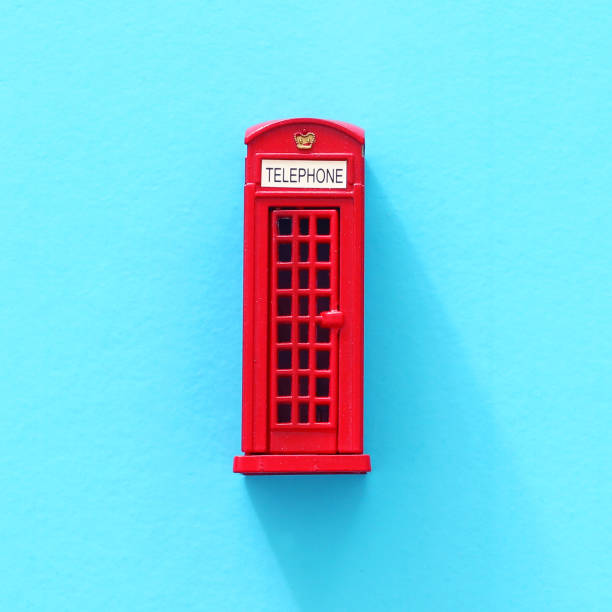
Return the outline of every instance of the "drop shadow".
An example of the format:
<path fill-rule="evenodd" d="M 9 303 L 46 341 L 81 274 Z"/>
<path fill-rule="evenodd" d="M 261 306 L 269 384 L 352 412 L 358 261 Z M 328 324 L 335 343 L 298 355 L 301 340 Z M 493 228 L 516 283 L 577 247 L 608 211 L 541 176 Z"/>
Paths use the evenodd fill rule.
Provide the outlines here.
<path fill-rule="evenodd" d="M 365 452 L 371 453 L 373 473 L 363 476 L 288 476 L 246 477 L 245 485 L 267 537 L 301 610 L 387 609 L 447 610 L 500 609 L 500 600 L 510 602 L 539 580 L 532 565 L 521 563 L 536 548 L 541 555 L 543 547 L 531 505 L 492 418 L 490 404 L 479 389 L 460 341 L 402 225 L 411 215 L 397 215 L 370 166 L 367 174 L 365 344 Z"/>
<path fill-rule="evenodd" d="M 267 537 L 290 586 L 300 609 L 314 609 L 318 603 L 321 595 L 328 591 L 331 576 L 336 575 L 351 542 L 357 536 L 355 523 L 367 486 L 366 478 L 362 475 L 303 475 L 299 476 L 263 476 L 245 477 L 247 490 Z"/>

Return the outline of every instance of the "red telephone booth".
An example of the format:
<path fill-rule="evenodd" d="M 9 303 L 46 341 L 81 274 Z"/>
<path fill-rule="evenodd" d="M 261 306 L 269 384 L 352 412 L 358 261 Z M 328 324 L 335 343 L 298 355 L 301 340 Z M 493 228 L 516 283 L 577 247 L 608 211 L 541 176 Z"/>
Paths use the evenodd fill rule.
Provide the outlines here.
<path fill-rule="evenodd" d="M 346 123 L 317 119 L 290 119 L 258 124 L 246 130 L 247 149 L 245 195 L 243 398 L 242 456 L 234 458 L 234 471 L 246 474 L 311 473 L 362 473 L 370 470 L 370 457 L 363 454 L 363 279 L 364 183 L 364 130 Z"/>

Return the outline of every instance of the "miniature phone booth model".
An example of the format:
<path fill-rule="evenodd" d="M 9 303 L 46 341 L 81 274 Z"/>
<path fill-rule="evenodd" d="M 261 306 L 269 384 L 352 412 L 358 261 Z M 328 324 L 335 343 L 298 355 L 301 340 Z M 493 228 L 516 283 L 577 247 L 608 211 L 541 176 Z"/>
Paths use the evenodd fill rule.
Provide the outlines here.
<path fill-rule="evenodd" d="M 234 471 L 245 474 L 362 473 L 370 471 L 370 457 L 363 453 L 363 258 L 364 232 L 364 130 L 346 123 L 317 119 L 289 119 L 257 124 L 246 131 L 245 141 L 247 145 L 245 196 L 243 385 L 242 455 L 234 458 Z"/>

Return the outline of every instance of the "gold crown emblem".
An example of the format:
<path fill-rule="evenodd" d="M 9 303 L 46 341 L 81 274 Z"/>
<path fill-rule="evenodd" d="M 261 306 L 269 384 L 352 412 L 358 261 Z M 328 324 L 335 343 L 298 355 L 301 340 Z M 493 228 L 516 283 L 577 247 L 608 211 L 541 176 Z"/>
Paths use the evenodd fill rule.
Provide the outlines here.
<path fill-rule="evenodd" d="M 312 131 L 307 133 L 295 133 L 294 138 L 296 145 L 298 149 L 311 149 L 315 141 L 315 135 Z"/>

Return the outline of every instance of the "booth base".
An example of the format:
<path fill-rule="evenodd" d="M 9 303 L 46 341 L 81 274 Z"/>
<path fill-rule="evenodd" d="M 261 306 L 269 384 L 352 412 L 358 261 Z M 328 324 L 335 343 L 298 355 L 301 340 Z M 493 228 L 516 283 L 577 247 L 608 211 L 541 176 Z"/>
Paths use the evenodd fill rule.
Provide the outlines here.
<path fill-rule="evenodd" d="M 265 474 L 325 474 L 348 473 L 365 473 L 371 471 L 370 459 L 369 455 L 359 454 L 321 454 L 295 455 L 264 454 L 260 455 L 252 455 L 236 456 L 234 460 L 234 472 L 250 475 Z"/>

